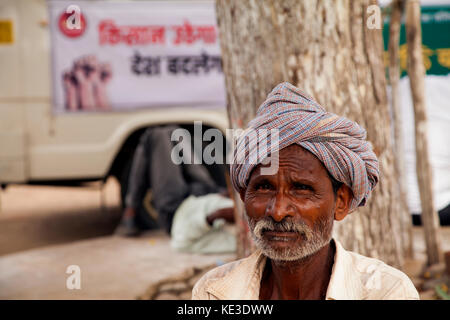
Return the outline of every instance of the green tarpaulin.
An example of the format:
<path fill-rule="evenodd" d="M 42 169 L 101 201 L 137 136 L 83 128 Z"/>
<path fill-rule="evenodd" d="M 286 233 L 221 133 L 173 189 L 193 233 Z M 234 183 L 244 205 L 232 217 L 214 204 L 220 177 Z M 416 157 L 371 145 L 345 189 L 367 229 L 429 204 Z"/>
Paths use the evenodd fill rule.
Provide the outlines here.
<path fill-rule="evenodd" d="M 424 63 L 427 74 L 442 75 L 447 75 L 450 71 L 450 5 L 446 6 L 423 6 L 421 9 L 422 33 L 423 53 Z M 402 76 L 406 75 L 407 61 L 407 51 L 405 25 L 403 15 L 402 25 L 400 33 L 400 64 Z M 384 53 L 385 65 L 388 66 L 388 56 L 387 52 L 389 35 L 389 22 L 390 18 L 389 7 L 385 8 L 385 15 L 383 32 L 384 44 Z"/>

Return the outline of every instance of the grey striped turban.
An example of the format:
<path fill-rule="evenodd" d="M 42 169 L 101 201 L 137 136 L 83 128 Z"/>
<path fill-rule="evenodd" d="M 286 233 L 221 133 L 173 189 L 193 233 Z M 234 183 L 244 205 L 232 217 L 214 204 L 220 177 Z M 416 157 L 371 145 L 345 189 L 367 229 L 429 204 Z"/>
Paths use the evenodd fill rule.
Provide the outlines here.
<path fill-rule="evenodd" d="M 231 178 L 234 188 L 239 191 L 246 188 L 250 174 L 253 168 L 269 155 L 270 148 L 259 148 L 261 144 L 270 145 L 270 139 L 261 135 L 253 136 L 257 143 L 249 143 L 250 136 L 245 137 L 250 130 L 271 129 L 279 129 L 279 146 L 272 146 L 272 152 L 278 151 L 292 144 L 296 143 L 312 153 L 321 161 L 334 178 L 350 187 L 353 193 L 350 211 L 364 205 L 369 197 L 372 190 L 378 182 L 379 172 L 378 160 L 371 147 L 370 143 L 366 141 L 366 131 L 356 123 L 346 118 L 328 112 L 311 98 L 289 83 L 285 82 L 275 87 L 266 100 L 258 109 L 256 118 L 249 122 L 249 127 L 237 140 L 233 161 L 230 168 L 231 172 Z M 249 161 L 257 152 L 258 154 L 258 161 Z"/>

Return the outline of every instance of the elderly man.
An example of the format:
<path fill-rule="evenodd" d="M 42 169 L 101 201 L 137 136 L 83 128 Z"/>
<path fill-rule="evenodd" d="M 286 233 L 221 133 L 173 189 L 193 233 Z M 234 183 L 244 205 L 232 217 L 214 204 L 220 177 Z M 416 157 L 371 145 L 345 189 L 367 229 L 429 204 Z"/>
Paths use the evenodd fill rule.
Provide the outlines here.
<path fill-rule="evenodd" d="M 332 238 L 333 222 L 343 220 L 348 213 L 365 204 L 378 180 L 379 171 L 377 159 L 365 137 L 367 133 L 359 125 L 347 119 L 328 112 L 316 102 L 289 83 L 282 83 L 275 88 L 260 107 L 254 120 L 249 123 L 249 129 L 279 129 L 278 152 L 278 170 L 272 174 L 264 173 L 262 169 L 270 165 L 265 161 L 250 161 L 259 144 L 268 142 L 259 136 L 256 144 L 245 142 L 245 135 L 240 137 L 237 146 L 235 159 L 244 159 L 231 165 L 231 176 L 234 187 L 239 193 L 245 205 L 247 219 L 253 239 L 258 249 L 251 256 L 211 270 L 198 281 L 193 290 L 193 299 L 414 299 L 419 299 L 418 293 L 409 278 L 403 273 L 378 260 L 370 258 L 345 250 L 340 243 Z M 265 150 L 267 157 L 270 150 Z"/>

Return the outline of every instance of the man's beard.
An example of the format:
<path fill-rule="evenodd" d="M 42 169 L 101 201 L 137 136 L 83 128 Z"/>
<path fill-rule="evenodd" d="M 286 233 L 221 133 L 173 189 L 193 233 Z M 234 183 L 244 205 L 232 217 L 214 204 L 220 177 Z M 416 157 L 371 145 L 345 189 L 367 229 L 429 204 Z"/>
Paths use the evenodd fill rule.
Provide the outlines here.
<path fill-rule="evenodd" d="M 266 217 L 256 222 L 247 216 L 247 220 L 250 228 L 252 238 L 256 245 L 263 253 L 267 257 L 275 261 L 294 261 L 303 259 L 312 255 L 321 249 L 330 242 L 332 235 L 333 221 L 334 221 L 332 214 L 330 218 L 320 218 L 316 223 L 312 229 L 305 223 L 301 221 L 294 221 L 290 218 L 285 218 L 280 222 L 276 222 L 270 217 Z M 289 247 L 285 248 L 274 248 L 269 241 L 264 238 L 263 234 L 265 231 L 288 232 L 297 232 L 301 238 L 300 243 L 296 243 Z"/>

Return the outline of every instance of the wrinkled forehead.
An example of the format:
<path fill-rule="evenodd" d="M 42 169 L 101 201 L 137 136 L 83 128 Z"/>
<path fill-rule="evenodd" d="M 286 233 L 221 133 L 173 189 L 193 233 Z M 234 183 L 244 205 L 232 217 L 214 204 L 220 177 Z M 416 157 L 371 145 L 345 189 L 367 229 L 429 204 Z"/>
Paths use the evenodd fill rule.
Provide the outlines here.
<path fill-rule="evenodd" d="M 273 175 L 285 174 L 283 175 L 290 174 L 289 175 L 301 178 L 313 178 L 317 179 L 322 178 L 328 178 L 328 172 L 323 164 L 314 154 L 297 144 L 293 144 L 284 148 L 278 153 L 278 165 L 279 169 Z M 265 164 L 260 164 L 255 167 L 250 174 L 249 180 L 257 176 L 262 176 L 261 169 L 272 165 L 272 163 Z M 272 157 L 272 161 L 274 161 Z"/>

